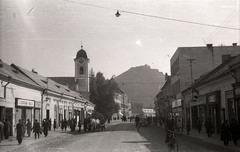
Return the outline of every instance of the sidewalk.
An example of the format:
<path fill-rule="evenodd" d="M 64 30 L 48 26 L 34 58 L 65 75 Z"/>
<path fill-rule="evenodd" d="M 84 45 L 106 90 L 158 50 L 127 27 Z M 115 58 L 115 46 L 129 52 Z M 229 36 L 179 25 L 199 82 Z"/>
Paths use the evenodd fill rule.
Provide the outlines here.
<path fill-rule="evenodd" d="M 1 141 L 0 146 L 0 152 L 8 152 L 25 146 L 29 146 L 33 144 L 35 144 L 46 141 L 47 140 L 51 141 L 51 139 L 53 139 L 57 137 L 62 136 L 64 135 L 65 137 L 74 135 L 75 134 L 84 134 L 83 126 L 82 125 L 81 133 L 78 132 L 78 127 L 75 128 L 77 129 L 73 132 L 71 132 L 69 127 L 68 126 L 67 131 L 62 131 L 60 128 L 55 130 L 56 131 L 50 130 L 52 131 L 48 131 L 48 136 L 46 137 L 45 138 L 43 133 L 41 134 L 39 139 L 35 139 L 34 135 L 35 134 L 31 132 L 31 136 L 29 137 L 24 137 L 22 141 L 22 144 L 19 145 L 18 142 L 14 136 L 12 139 L 12 141 L 10 141 L 6 139 Z M 105 123 L 106 127 L 109 126 L 114 125 L 120 122 L 120 120 L 118 121 L 115 120 L 110 123 Z M 86 133 L 88 133 L 87 131 Z"/>
<path fill-rule="evenodd" d="M 220 140 L 220 134 L 215 133 L 211 135 L 213 136 L 212 137 L 208 137 L 204 128 L 200 133 L 200 135 L 197 130 L 193 129 L 189 132 L 189 136 L 187 133 L 185 128 L 182 133 L 181 128 L 177 133 L 177 134 L 181 134 L 192 137 L 192 138 L 196 138 L 206 142 L 212 143 L 212 144 L 220 146 L 227 148 L 229 148 L 230 151 L 238 151 L 240 152 L 240 140 L 238 140 L 238 144 L 236 147 L 233 142 L 234 141 L 230 141 L 229 144 L 229 146 L 225 146 L 223 142 L 223 141 Z M 164 129 L 164 127 L 160 127 L 162 126 L 159 127 Z"/>
<path fill-rule="evenodd" d="M 31 132 L 31 136 L 29 137 L 24 137 L 22 141 L 22 144 L 19 145 L 17 139 L 16 141 L 16 137 L 13 137 L 11 141 L 7 139 L 1 141 L 0 146 L 0 151 L 3 152 L 11 151 L 25 146 L 29 146 L 33 144 L 48 140 L 50 140 L 57 137 L 62 136 L 70 136 L 74 134 L 78 134 L 78 127 L 77 130 L 75 132 L 71 132 L 69 127 L 68 129 L 67 127 L 67 131 L 63 131 L 60 129 L 56 129 L 54 132 L 53 130 L 49 131 L 48 132 L 48 136 L 46 137 L 45 138 L 43 133 L 41 134 L 39 139 L 35 139 L 34 135 L 35 134 Z M 81 134 L 83 132 L 82 130 Z"/>

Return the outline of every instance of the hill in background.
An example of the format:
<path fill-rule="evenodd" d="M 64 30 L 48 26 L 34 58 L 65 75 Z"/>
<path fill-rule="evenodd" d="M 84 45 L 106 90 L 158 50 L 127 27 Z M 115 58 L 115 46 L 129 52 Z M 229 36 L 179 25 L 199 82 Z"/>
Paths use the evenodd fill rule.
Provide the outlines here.
<path fill-rule="evenodd" d="M 163 73 L 156 69 L 152 69 L 147 65 L 142 65 L 144 66 L 139 66 L 130 68 L 130 69 L 125 72 L 114 78 L 115 80 L 118 84 L 119 88 L 125 92 L 128 96 L 132 105 L 132 112 L 133 114 L 142 113 L 142 108 L 145 107 L 154 107 L 154 99 L 157 94 L 159 90 L 163 85 L 165 81 L 165 76 Z"/>

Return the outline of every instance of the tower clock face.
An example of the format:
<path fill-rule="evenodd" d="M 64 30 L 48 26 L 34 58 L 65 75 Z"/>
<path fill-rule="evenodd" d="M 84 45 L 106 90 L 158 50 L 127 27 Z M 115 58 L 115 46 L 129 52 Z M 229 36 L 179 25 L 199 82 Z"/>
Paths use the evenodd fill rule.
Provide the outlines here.
<path fill-rule="evenodd" d="M 80 58 L 79 61 L 79 63 L 82 63 L 80 64 L 84 63 L 84 59 L 82 58 Z"/>

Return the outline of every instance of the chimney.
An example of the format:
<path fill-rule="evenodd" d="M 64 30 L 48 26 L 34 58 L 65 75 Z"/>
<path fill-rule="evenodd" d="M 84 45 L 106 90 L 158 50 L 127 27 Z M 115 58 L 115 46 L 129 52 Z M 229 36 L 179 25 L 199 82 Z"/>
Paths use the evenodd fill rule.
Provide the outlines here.
<path fill-rule="evenodd" d="M 207 44 L 205 45 L 209 48 L 212 48 L 212 44 Z"/>
<path fill-rule="evenodd" d="M 237 43 L 232 43 L 232 46 L 237 46 Z"/>

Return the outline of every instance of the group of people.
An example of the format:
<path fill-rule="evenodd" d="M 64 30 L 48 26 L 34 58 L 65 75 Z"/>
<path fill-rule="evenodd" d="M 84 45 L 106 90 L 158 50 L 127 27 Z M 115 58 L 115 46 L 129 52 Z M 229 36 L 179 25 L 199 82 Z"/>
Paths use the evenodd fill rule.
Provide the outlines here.
<path fill-rule="evenodd" d="M 75 119 L 73 118 L 71 119 L 69 118 L 68 122 L 65 117 L 61 122 L 61 127 L 62 131 L 65 130 L 66 132 L 68 125 L 70 127 L 71 131 L 75 131 L 77 123 L 76 117 Z M 81 120 L 79 120 L 78 124 L 79 130 L 80 133 L 81 131 L 81 127 L 82 123 L 81 125 Z"/>
<path fill-rule="evenodd" d="M 31 136 L 31 132 L 35 133 L 34 134 L 35 139 L 39 139 L 40 135 L 40 134 L 44 133 L 45 137 L 48 135 L 48 130 L 51 130 L 51 119 L 52 118 L 48 119 L 47 118 L 43 120 L 42 127 L 40 127 L 40 124 L 37 119 L 34 122 L 33 127 L 31 122 L 28 118 L 26 124 L 24 118 L 23 120 L 19 119 L 19 121 L 16 126 L 17 135 L 16 138 L 17 139 L 19 144 L 23 143 L 22 142 L 23 137 L 25 137 L 25 132 L 27 129 L 27 137 L 29 137 Z M 54 126 L 54 131 L 56 127 L 57 126 Z M 54 124 L 56 121 L 57 120 L 54 120 Z"/>
<path fill-rule="evenodd" d="M 240 139 L 240 127 L 237 122 L 235 118 L 234 117 L 231 121 L 230 125 L 227 120 L 223 120 L 225 121 L 221 124 L 220 129 L 221 135 L 220 140 L 222 140 L 225 146 L 227 146 L 229 145 L 229 141 L 233 140 L 233 142 L 236 146 L 237 144 L 238 139 Z M 207 119 L 204 124 L 205 128 L 206 128 L 206 132 L 208 137 L 211 137 L 214 131 L 214 127 L 210 119 L 211 118 L 207 118 Z M 197 122 L 197 126 L 199 134 L 201 132 L 202 122 L 198 117 Z"/>
<path fill-rule="evenodd" d="M 4 122 L 4 120 L 0 121 L 0 142 L 1 144 L 1 140 L 6 139 L 8 139 L 11 134 L 11 124 L 9 120 L 7 118 Z"/>
<path fill-rule="evenodd" d="M 236 146 L 237 144 L 237 142 L 240 137 L 240 129 L 238 124 L 236 120 L 236 119 L 233 118 L 231 123 L 229 124 L 231 125 L 229 125 L 227 120 L 226 120 L 222 123 L 220 128 L 221 132 L 221 138 L 220 138 L 224 143 L 225 146 L 228 146 L 229 145 L 229 141 L 233 140 L 233 142 Z"/>

